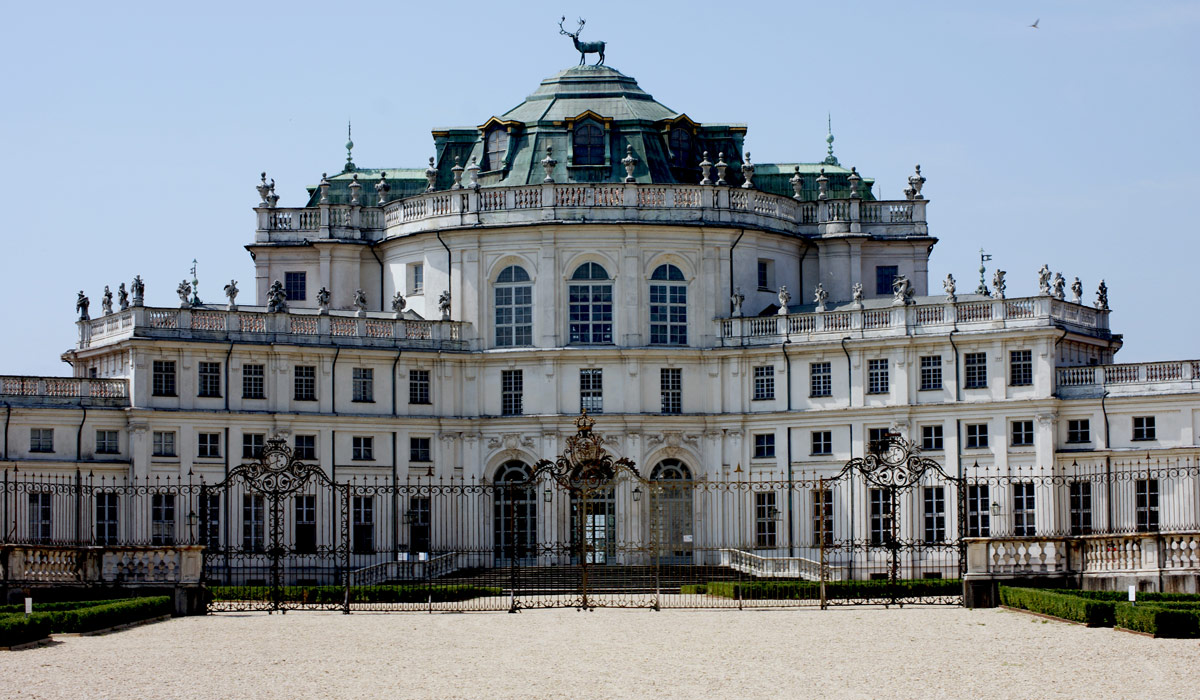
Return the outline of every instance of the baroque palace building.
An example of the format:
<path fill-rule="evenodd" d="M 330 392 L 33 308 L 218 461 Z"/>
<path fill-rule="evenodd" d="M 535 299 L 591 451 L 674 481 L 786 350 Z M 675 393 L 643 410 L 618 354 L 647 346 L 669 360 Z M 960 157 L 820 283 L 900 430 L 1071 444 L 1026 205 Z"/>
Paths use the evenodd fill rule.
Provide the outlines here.
<path fill-rule="evenodd" d="M 224 303 L 200 302 L 185 281 L 172 304 L 148 306 L 140 280 L 95 304 L 80 294 L 79 344 L 63 354 L 71 377 L 2 377 L 4 470 L 219 481 L 230 468 L 257 456 L 270 436 L 283 436 L 299 458 L 317 463 L 335 479 L 435 479 L 498 482 L 521 477 L 536 460 L 558 454 L 582 409 L 593 415 L 611 453 L 631 459 L 643 476 L 694 480 L 767 479 L 836 472 L 889 431 L 908 437 L 950 474 L 1051 474 L 1123 460 L 1190 460 L 1200 438 L 1199 361 L 1113 365 L 1122 337 L 1111 332 L 1107 290 L 1085 299 L 1080 283 L 1042 269 L 1036 297 L 1007 298 L 1003 271 L 968 294 L 949 278 L 931 290 L 927 270 L 933 246 L 920 167 L 909 179 L 906 200 L 880 201 L 873 196 L 873 180 L 838 162 L 830 134 L 825 159 L 807 163 L 756 163 L 744 149 L 745 124 L 699 122 L 654 100 L 635 80 L 610 67 L 585 65 L 547 77 L 520 105 L 471 127 L 435 128 L 429 168 L 361 168 L 352 161 L 308 188 L 303 207 L 279 207 L 274 181 L 261 179 L 253 240 L 254 284 L 242 297 L 232 281 Z M 977 535 L 980 515 L 1005 513 L 1010 533 L 1030 535 L 1068 512 L 1015 491 L 1004 500 L 974 493 L 968 505 Z M 809 523 L 800 516 L 791 526 L 807 534 Z"/>

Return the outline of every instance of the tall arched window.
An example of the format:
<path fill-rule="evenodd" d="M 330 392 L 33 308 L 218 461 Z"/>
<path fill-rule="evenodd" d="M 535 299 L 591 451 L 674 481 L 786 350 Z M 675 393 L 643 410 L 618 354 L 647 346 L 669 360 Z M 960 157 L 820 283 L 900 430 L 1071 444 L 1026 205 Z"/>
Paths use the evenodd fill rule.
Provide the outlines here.
<path fill-rule="evenodd" d="M 584 124 L 574 129 L 573 142 L 573 165 L 604 165 L 604 153 L 603 130 L 594 124 Z"/>
<path fill-rule="evenodd" d="M 536 557 L 537 507 L 535 489 L 529 481 L 531 474 L 529 466 L 518 459 L 503 463 L 497 470 L 494 485 L 493 542 L 494 556 L 498 566 L 516 561 L 528 561 Z"/>
<path fill-rule="evenodd" d="M 496 128 L 489 132 L 486 138 L 485 149 L 486 162 L 484 168 L 486 170 L 498 170 L 503 169 L 506 153 L 508 135 L 504 129 Z"/>
<path fill-rule="evenodd" d="M 675 265 L 665 264 L 657 267 L 651 276 L 650 293 L 650 344 L 687 345 L 687 287 L 682 273 Z"/>
<path fill-rule="evenodd" d="M 663 459 L 651 470 L 650 479 L 653 484 L 651 490 L 652 520 L 656 545 L 660 558 L 660 563 L 681 564 L 690 563 L 692 549 L 695 543 L 695 534 L 693 524 L 693 494 L 691 482 L 692 476 L 687 466 L 678 459 Z"/>
<path fill-rule="evenodd" d="M 589 262 L 577 267 L 568 286 L 569 310 L 569 342 L 576 344 L 603 344 L 612 343 L 612 282 L 606 270 L 600 264 Z"/>
<path fill-rule="evenodd" d="M 527 346 L 532 345 L 532 288 L 529 275 L 521 266 L 511 265 L 502 270 L 495 283 L 495 346 L 500 347 Z"/>
<path fill-rule="evenodd" d="M 687 167 L 693 165 L 691 157 L 691 135 L 685 128 L 675 127 L 670 131 L 669 138 L 669 145 L 671 153 L 671 161 L 673 166 L 678 167 Z"/>

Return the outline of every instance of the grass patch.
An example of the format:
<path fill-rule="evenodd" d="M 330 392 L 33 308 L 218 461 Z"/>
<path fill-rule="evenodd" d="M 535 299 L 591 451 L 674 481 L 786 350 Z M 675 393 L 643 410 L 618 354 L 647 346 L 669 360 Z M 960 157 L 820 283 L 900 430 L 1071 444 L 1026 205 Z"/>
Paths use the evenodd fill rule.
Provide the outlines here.
<path fill-rule="evenodd" d="M 915 597 L 953 596 L 962 594 L 962 582 L 956 579 L 914 579 L 897 581 L 894 585 L 885 580 L 873 581 L 838 581 L 826 583 L 826 599 L 887 599 L 893 595 L 904 598 Z M 704 587 L 708 594 L 729 598 L 739 598 L 745 600 L 769 599 L 784 600 L 820 599 L 820 583 L 807 581 L 759 581 L 731 582 L 707 582 Z"/>
<path fill-rule="evenodd" d="M 698 584 L 694 585 L 682 585 L 680 588 L 680 594 L 705 594 L 707 591 L 707 586 L 704 584 Z"/>
<path fill-rule="evenodd" d="M 355 587 L 350 588 L 350 603 L 400 603 L 455 602 L 481 597 L 502 595 L 501 588 L 472 585 L 416 585 L 373 586 Z M 305 604 L 337 605 L 345 601 L 345 588 L 338 586 L 285 586 L 280 589 L 280 600 Z M 208 589 L 212 600 L 269 600 L 273 589 L 265 586 L 218 586 Z"/>

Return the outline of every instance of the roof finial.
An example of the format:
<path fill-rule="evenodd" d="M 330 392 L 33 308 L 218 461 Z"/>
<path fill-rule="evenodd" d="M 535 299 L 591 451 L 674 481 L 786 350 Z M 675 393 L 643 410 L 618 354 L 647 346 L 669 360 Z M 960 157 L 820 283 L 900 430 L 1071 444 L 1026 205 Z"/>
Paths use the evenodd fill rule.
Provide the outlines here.
<path fill-rule="evenodd" d="M 357 169 L 352 159 L 352 150 L 354 146 L 351 136 L 351 123 L 349 119 L 347 128 L 348 138 L 346 145 L 347 153 L 346 163 L 343 172 L 353 172 Z"/>
<path fill-rule="evenodd" d="M 833 152 L 833 143 L 835 139 L 832 133 L 831 122 L 831 113 L 827 113 L 827 136 L 826 140 L 827 144 L 827 155 L 823 162 L 824 164 L 831 165 L 839 165 L 839 163 Z"/>

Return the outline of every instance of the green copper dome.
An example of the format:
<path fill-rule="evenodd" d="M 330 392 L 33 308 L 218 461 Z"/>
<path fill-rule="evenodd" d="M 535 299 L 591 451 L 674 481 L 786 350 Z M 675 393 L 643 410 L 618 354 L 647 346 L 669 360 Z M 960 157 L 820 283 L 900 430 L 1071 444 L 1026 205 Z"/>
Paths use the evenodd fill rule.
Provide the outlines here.
<path fill-rule="evenodd" d="M 589 110 L 602 117 L 618 120 L 641 120 L 655 122 L 676 117 L 678 113 L 660 103 L 638 86 L 636 80 L 608 66 L 585 65 L 569 68 L 543 80 L 536 91 L 523 102 L 500 116 L 501 120 L 522 122 L 528 124 L 551 121 L 559 121 L 577 116 Z"/>

